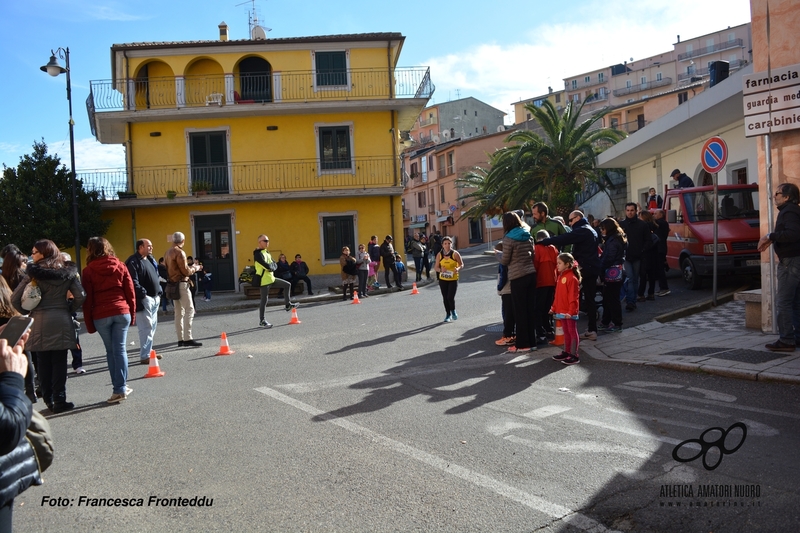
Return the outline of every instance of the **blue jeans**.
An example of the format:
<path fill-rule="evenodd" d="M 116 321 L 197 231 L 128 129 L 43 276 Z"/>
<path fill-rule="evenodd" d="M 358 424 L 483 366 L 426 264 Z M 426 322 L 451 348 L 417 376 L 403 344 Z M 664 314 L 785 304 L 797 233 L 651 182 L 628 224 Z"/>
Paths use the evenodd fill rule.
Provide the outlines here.
<path fill-rule="evenodd" d="M 776 303 L 778 328 L 781 341 L 787 344 L 795 345 L 798 333 L 794 325 L 794 311 L 798 306 L 797 302 L 800 295 L 800 256 L 781 259 L 777 266 L 777 274 L 778 286 Z"/>
<path fill-rule="evenodd" d="M 143 310 L 136 313 L 137 324 L 140 346 L 140 360 L 144 360 L 149 359 L 150 352 L 152 348 L 154 335 L 157 327 L 157 320 L 159 304 L 159 296 L 153 297 L 146 296 L 141 302 L 144 308 Z"/>
<path fill-rule="evenodd" d="M 641 260 L 629 261 L 624 261 L 624 271 L 628 278 L 626 298 L 628 304 L 635 306 L 637 299 L 637 290 L 639 286 L 639 277 L 641 265 Z"/>
<path fill-rule="evenodd" d="M 128 364 L 126 348 L 126 340 L 131 318 L 129 314 L 123 314 L 94 320 L 95 327 L 102 339 L 106 350 L 107 362 L 114 394 L 125 394 L 128 371 Z"/>

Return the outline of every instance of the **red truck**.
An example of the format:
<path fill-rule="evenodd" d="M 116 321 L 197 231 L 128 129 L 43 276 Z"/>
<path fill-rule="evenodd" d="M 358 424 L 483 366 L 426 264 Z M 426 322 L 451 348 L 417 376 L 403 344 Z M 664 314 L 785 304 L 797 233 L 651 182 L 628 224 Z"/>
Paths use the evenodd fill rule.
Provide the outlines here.
<path fill-rule="evenodd" d="M 707 186 L 679 189 L 666 189 L 663 206 L 670 229 L 667 245 L 667 262 L 670 268 L 679 268 L 687 287 L 693 290 L 701 288 L 703 278 L 713 276 L 713 206 L 716 201 L 718 209 L 718 253 L 717 266 L 718 276 L 734 274 L 760 276 L 760 254 L 756 249 L 759 236 L 758 184 L 742 185 L 719 185 L 716 200 L 712 186 Z"/>

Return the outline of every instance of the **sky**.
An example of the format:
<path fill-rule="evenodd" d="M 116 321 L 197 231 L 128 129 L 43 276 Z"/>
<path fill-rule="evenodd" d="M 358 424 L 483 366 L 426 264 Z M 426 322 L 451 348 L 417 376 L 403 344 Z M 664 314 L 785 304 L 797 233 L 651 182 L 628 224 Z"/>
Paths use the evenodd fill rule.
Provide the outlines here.
<path fill-rule="evenodd" d="M 429 66 L 436 89 L 431 104 L 472 96 L 508 113 L 506 124 L 513 124 L 513 103 L 563 87 L 564 77 L 672 50 L 678 35 L 685 40 L 750 21 L 750 0 L 573 0 L 569 2 L 544 2 L 540 0 L 441 1 L 419 4 L 365 0 L 338 2 L 271 0 L 254 1 L 260 24 L 271 29 L 267 38 L 280 38 L 353 33 L 401 32 L 406 38 L 398 65 L 405 67 Z M 76 164 L 77 170 L 125 167 L 122 146 L 99 144 L 91 134 L 85 103 L 91 81 L 111 79 L 110 46 L 120 43 L 219 39 L 218 23 L 227 22 L 231 40 L 248 37 L 248 16 L 254 2 L 242 0 L 41 0 L 3 1 L 0 6 L 0 56 L 4 74 L 0 90 L 0 164 L 16 168 L 22 156 L 31 152 L 34 141 L 45 140 L 49 150 L 69 166 L 69 120 L 65 76 L 51 77 L 38 69 L 49 61 L 51 49 L 70 48 L 70 56 Z"/>

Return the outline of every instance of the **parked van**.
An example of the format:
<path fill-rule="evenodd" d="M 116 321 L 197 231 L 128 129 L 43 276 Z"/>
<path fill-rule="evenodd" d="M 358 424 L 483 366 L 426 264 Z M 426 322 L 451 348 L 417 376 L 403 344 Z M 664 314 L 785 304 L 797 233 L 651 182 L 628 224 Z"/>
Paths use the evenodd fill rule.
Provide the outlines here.
<path fill-rule="evenodd" d="M 715 201 L 718 208 L 718 250 L 717 266 L 718 276 L 734 274 L 760 276 L 760 255 L 757 251 L 759 236 L 758 184 L 743 185 L 719 185 L 716 199 L 712 186 L 666 190 L 663 206 L 670 229 L 667 245 L 667 262 L 670 268 L 680 268 L 687 287 L 694 290 L 701 287 L 703 278 L 713 276 L 713 208 Z"/>

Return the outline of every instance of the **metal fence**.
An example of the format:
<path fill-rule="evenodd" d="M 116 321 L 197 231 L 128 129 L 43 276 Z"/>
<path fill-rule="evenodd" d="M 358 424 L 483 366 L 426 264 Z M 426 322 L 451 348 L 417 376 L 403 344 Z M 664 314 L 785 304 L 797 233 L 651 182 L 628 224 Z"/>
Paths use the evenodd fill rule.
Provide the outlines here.
<path fill-rule="evenodd" d="M 395 179 L 395 169 L 399 169 L 399 158 L 353 158 L 349 168 L 321 171 L 317 159 L 273 162 L 245 162 L 217 165 L 188 165 L 149 167 L 135 167 L 129 172 L 125 169 L 103 169 L 77 172 L 77 178 L 81 180 L 85 189 L 99 191 L 101 199 L 114 200 L 134 192 L 137 197 L 152 198 L 204 194 L 234 194 L 301 191 L 319 191 L 400 186 Z"/>
<path fill-rule="evenodd" d="M 412 98 L 429 98 L 435 90 L 427 67 L 397 68 L 390 73 L 385 69 L 350 69 L 339 72 L 290 71 L 255 74 L 235 74 L 199 76 L 144 78 L 121 80 L 94 80 L 90 82 L 90 112 L 197 107 L 213 105 L 222 106 L 261 103 L 297 102 L 366 99 Z"/>

